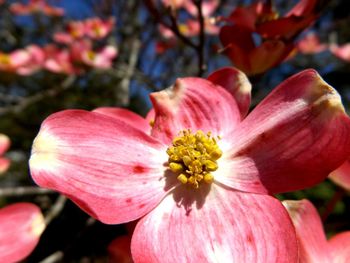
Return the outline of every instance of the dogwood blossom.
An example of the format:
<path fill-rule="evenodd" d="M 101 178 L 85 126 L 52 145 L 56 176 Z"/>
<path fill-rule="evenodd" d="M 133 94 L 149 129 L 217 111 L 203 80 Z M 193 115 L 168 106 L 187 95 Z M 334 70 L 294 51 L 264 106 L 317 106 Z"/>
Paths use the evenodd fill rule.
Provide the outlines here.
<path fill-rule="evenodd" d="M 66 195 L 90 215 L 108 224 L 118 224 L 140 219 L 135 228 L 131 243 L 132 256 L 135 262 L 298 262 L 297 240 L 293 225 L 284 207 L 272 194 L 306 188 L 320 182 L 346 159 L 350 152 L 350 120 L 344 110 L 338 93 L 332 88 L 313 70 L 306 70 L 288 79 L 279 86 L 246 116 L 249 108 L 251 86 L 244 74 L 232 68 L 226 68 L 214 73 L 206 79 L 196 78 L 179 78 L 171 88 L 151 94 L 154 111 L 154 122 L 152 126 L 142 117 L 123 109 L 103 108 L 91 112 L 82 110 L 65 110 L 49 116 L 43 123 L 33 144 L 30 166 L 32 177 L 39 186 L 54 189 Z"/>

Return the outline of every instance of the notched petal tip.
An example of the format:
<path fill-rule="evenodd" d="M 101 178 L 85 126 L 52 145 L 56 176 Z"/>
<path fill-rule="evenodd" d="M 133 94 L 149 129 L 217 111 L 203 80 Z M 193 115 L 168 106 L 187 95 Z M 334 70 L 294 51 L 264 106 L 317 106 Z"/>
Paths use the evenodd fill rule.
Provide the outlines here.
<path fill-rule="evenodd" d="M 321 76 L 317 72 L 313 70 L 309 70 L 305 73 L 313 76 L 310 77 L 314 78 L 314 82 L 312 86 L 309 90 L 304 97 L 307 103 L 311 105 L 313 110 L 316 113 L 323 112 L 326 108 L 327 112 L 334 113 L 338 112 L 341 113 L 346 113 L 339 94 L 336 90 L 323 80 Z"/>
<path fill-rule="evenodd" d="M 150 96 L 152 101 L 154 105 L 155 110 L 157 110 L 157 107 L 164 107 L 168 109 L 171 109 L 177 106 L 181 100 L 182 96 L 180 96 L 184 93 L 185 85 L 185 81 L 181 79 L 177 79 L 174 84 L 168 88 L 163 90 L 163 91 L 151 93 Z"/>
<path fill-rule="evenodd" d="M 282 203 L 287 210 L 289 214 L 292 218 L 296 216 L 300 213 L 300 209 L 302 209 L 304 203 L 308 201 L 306 200 L 302 200 L 298 201 L 292 200 L 286 200 L 282 201 Z"/>
<path fill-rule="evenodd" d="M 42 169 L 48 169 L 53 167 L 53 163 L 56 162 L 57 158 L 56 159 L 57 140 L 54 136 L 50 134 L 44 129 L 42 129 L 34 140 L 32 147 L 31 156 L 29 160 L 29 164 L 32 170 L 33 169 L 39 168 Z"/>
<path fill-rule="evenodd" d="M 32 235 L 37 237 L 41 236 L 41 235 L 45 229 L 46 228 L 46 224 L 43 215 L 40 213 L 36 215 L 32 222 L 30 232 Z"/>

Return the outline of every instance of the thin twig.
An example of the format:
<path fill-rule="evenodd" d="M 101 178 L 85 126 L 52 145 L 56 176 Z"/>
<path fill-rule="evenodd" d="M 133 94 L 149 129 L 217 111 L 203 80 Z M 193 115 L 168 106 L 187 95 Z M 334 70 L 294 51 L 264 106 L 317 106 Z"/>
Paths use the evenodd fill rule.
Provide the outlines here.
<path fill-rule="evenodd" d="M 121 105 L 125 106 L 129 104 L 129 93 L 130 81 L 134 73 L 137 63 L 139 55 L 141 44 L 140 40 L 136 38 L 135 37 L 132 41 L 130 54 L 127 68 L 123 78 L 120 85 L 120 89 L 118 89 L 118 98 L 120 98 Z M 119 94 L 122 93 L 121 95 Z"/>
<path fill-rule="evenodd" d="M 2 116 L 9 113 L 19 113 L 29 106 L 42 100 L 48 97 L 53 97 L 65 90 L 70 88 L 72 85 L 75 79 L 75 75 L 70 75 L 59 85 L 47 90 L 43 91 L 41 91 L 31 96 L 21 99 L 16 105 L 12 105 L 7 107 L 0 108 L 0 116 Z"/>
<path fill-rule="evenodd" d="M 55 193 L 55 192 L 49 189 L 47 189 L 36 187 L 29 186 L 25 187 L 14 187 L 4 188 L 0 188 L 0 197 L 10 197 L 28 195 L 37 195 L 50 194 Z"/>
<path fill-rule="evenodd" d="M 197 8 L 198 12 L 198 19 L 200 26 L 199 39 L 198 46 L 196 49 L 198 57 L 198 76 L 202 76 L 204 72 L 206 67 L 204 63 L 204 57 L 205 37 L 205 24 L 203 12 L 202 7 L 202 0 L 194 0 L 194 3 Z"/>
<path fill-rule="evenodd" d="M 183 34 L 181 32 L 179 29 L 179 26 L 177 21 L 177 17 L 172 13 L 170 15 L 171 25 L 169 25 L 162 20 L 160 22 L 161 24 L 169 29 L 184 43 L 196 50 L 197 50 L 197 45 L 194 43 L 187 37 Z"/>
<path fill-rule="evenodd" d="M 197 45 L 194 43 L 188 38 L 183 34 L 181 32 L 178 25 L 176 15 L 174 12 L 170 12 L 170 19 L 171 23 L 170 25 L 164 21 L 163 16 L 157 9 L 154 4 L 155 3 L 151 0 L 144 0 L 144 2 L 148 10 L 155 20 L 162 25 L 173 32 L 183 43 L 193 48 L 193 49 L 197 49 Z"/>
<path fill-rule="evenodd" d="M 55 202 L 47 213 L 46 213 L 45 217 L 45 221 L 46 225 L 50 224 L 50 223 L 54 218 L 58 216 L 63 209 L 67 199 L 65 196 L 61 195 L 56 199 L 56 201 Z"/>
<path fill-rule="evenodd" d="M 62 260 L 64 256 L 64 253 L 61 251 L 57 251 L 55 252 L 38 263 L 53 263 L 58 262 Z"/>

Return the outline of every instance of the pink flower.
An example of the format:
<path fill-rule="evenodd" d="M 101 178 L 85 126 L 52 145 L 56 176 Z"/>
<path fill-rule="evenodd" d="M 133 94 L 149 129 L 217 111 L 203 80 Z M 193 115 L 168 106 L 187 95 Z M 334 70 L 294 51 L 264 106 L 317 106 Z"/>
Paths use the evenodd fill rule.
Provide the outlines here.
<path fill-rule="evenodd" d="M 159 31 L 163 39 L 163 40 L 156 42 L 156 53 L 162 53 L 168 49 L 175 47 L 178 44 L 176 35 L 174 34 L 172 30 L 162 25 L 159 25 Z M 200 25 L 198 20 L 193 19 L 189 19 L 184 23 L 180 23 L 178 26 L 180 33 L 187 37 L 195 37 L 199 35 L 200 31 Z M 207 18 L 203 21 L 205 22 L 204 26 L 204 30 L 206 34 L 211 35 L 217 35 L 219 32 L 219 27 L 215 25 L 215 19 Z"/>
<path fill-rule="evenodd" d="M 116 20 L 112 17 L 106 20 L 101 20 L 100 18 L 94 17 L 96 18 L 92 18 L 85 20 L 85 31 L 86 35 L 92 39 L 102 39 L 106 37 L 112 30 L 114 26 Z"/>
<path fill-rule="evenodd" d="M 88 37 L 92 39 L 103 39 L 111 32 L 113 28 L 116 20 L 112 17 L 106 20 L 102 20 L 96 17 L 97 18 L 91 18 L 81 21 L 72 21 L 66 25 L 66 32 L 58 32 L 54 34 L 54 40 L 59 43 L 70 44 L 85 37 Z"/>
<path fill-rule="evenodd" d="M 200 33 L 200 24 L 198 18 L 198 10 L 194 3 L 190 0 L 180 1 L 168 1 L 163 0 L 163 5 L 170 5 L 174 9 L 184 8 L 195 18 L 190 18 L 183 22 L 178 22 L 178 29 L 183 36 L 190 37 L 197 37 Z M 217 35 L 219 32 L 219 28 L 216 24 L 216 20 L 214 17 L 210 17 L 217 7 L 219 3 L 217 0 L 208 0 L 202 2 L 202 9 L 204 21 L 204 32 L 209 35 Z M 162 53 L 168 49 L 175 47 L 178 43 L 177 42 L 177 37 L 170 28 L 166 27 L 162 25 L 159 25 L 159 30 L 163 40 L 157 42 L 155 47 L 157 53 Z"/>
<path fill-rule="evenodd" d="M 182 8 L 183 8 L 190 14 L 194 17 L 198 17 L 198 10 L 196 6 L 193 2 L 192 0 L 162 0 L 163 5 L 172 9 L 175 10 Z M 204 17 L 208 17 L 208 16 L 212 15 L 217 8 L 219 4 L 219 0 L 206 0 L 202 1 L 202 12 Z"/>
<path fill-rule="evenodd" d="M 64 9 L 56 7 L 51 6 L 47 4 L 46 0 L 29 0 L 28 4 L 13 3 L 10 7 L 11 12 L 12 12 L 17 15 L 26 15 L 36 13 L 42 13 L 48 16 L 63 16 L 64 14 Z"/>
<path fill-rule="evenodd" d="M 311 186 L 325 179 L 329 172 L 341 164 L 350 155 L 350 120 L 344 110 L 338 93 L 321 79 L 314 70 L 306 70 L 288 79 L 279 86 L 246 117 L 249 107 L 251 86 L 244 74 L 232 68 L 224 68 L 212 74 L 207 80 L 199 78 L 188 78 L 178 79 L 172 88 L 151 94 L 154 110 L 154 122 L 152 128 L 145 119 L 127 110 L 108 108 L 93 111 L 75 110 L 62 111 L 49 116 L 43 123 L 33 144 L 30 166 L 32 177 L 39 186 L 54 189 L 66 195 L 90 215 L 105 223 L 119 224 L 139 219 L 130 244 L 134 262 L 175 262 L 203 262 L 296 262 L 298 254 L 295 232 L 287 212 L 279 201 L 269 194 L 291 191 Z"/>
<path fill-rule="evenodd" d="M 16 203 L 0 209 L 0 262 L 6 262 L 8 263 L 17 262 L 28 256 L 34 249 L 39 241 L 40 236 L 45 228 L 45 222 L 40 210 L 36 205 L 29 203 Z"/>
<path fill-rule="evenodd" d="M 9 149 L 11 142 L 8 136 L 4 134 L 0 134 L 0 174 L 2 174 L 7 171 L 10 165 L 10 161 L 8 158 L 4 157 L 3 156 L 5 152 Z"/>
<path fill-rule="evenodd" d="M 70 47 L 70 50 L 73 61 L 77 64 L 83 65 L 94 68 L 106 69 L 112 67 L 112 61 L 118 54 L 117 50 L 114 46 L 108 45 L 97 51 L 93 51 L 92 42 L 88 40 L 75 41 Z"/>
<path fill-rule="evenodd" d="M 69 49 L 60 49 L 57 47 L 53 45 L 47 45 L 45 48 L 46 59 L 44 64 L 44 68 L 49 71 L 56 73 L 69 74 L 79 74 L 83 72 L 83 70 L 75 65 L 70 52 Z"/>
<path fill-rule="evenodd" d="M 298 239 L 298 243 L 300 247 L 300 257 L 299 262 L 304 263 L 322 262 L 327 263 L 334 263 L 332 262 L 343 263 L 350 262 L 350 231 L 343 232 L 334 236 L 329 240 L 327 241 L 323 228 L 321 220 L 315 207 L 308 200 L 294 201 L 289 201 L 282 201 L 289 213 L 295 226 Z"/>
<path fill-rule="evenodd" d="M 329 178 L 332 181 L 339 186 L 350 192 L 350 164 L 349 160 L 346 160 L 342 165 L 332 172 L 330 173 Z"/>
<path fill-rule="evenodd" d="M 262 74 L 271 68 L 283 62 L 284 60 L 293 55 L 293 51 L 295 47 L 294 39 L 318 17 L 318 13 L 322 3 L 312 0 L 300 0 L 284 17 L 280 17 L 272 5 L 270 1 L 257 1 L 247 7 L 237 7 L 228 18 L 223 18 L 228 24 L 224 26 L 220 29 L 220 39 L 223 45 L 223 52 L 227 55 L 234 65 L 243 71 L 248 75 L 252 76 Z M 253 34 L 259 34 L 261 43 L 257 43 L 254 39 Z"/>
<path fill-rule="evenodd" d="M 328 45 L 320 42 L 320 40 L 318 36 L 314 33 L 310 33 L 305 36 L 305 37 L 298 41 L 297 46 L 297 48 L 300 53 L 307 54 L 316 54 L 324 51 L 328 49 Z"/>
<path fill-rule="evenodd" d="M 350 62 L 350 43 L 346 43 L 348 44 L 341 45 L 341 46 L 334 44 L 330 46 L 330 50 L 334 55 L 343 60 L 347 62 Z"/>
<path fill-rule="evenodd" d="M 212 15 L 215 11 L 219 5 L 220 0 L 203 0 L 202 3 L 201 10 L 202 8 L 202 13 L 204 17 L 208 17 Z M 198 17 L 198 9 L 194 3 L 192 2 L 194 1 L 185 1 L 184 3 L 184 7 L 188 13 L 192 15 L 194 17 Z"/>
<path fill-rule="evenodd" d="M 55 33 L 53 37 L 55 41 L 59 43 L 70 44 L 78 39 L 84 38 L 85 34 L 85 25 L 83 21 L 72 21 L 67 24 L 65 32 L 59 32 Z"/>
<path fill-rule="evenodd" d="M 273 38 L 280 37 L 287 40 L 293 39 L 303 30 L 312 24 L 317 19 L 322 3 L 318 3 L 318 1 L 312 0 L 300 0 L 285 16 L 279 16 L 278 12 L 276 12 L 270 1 L 263 1 L 259 0 L 249 6 L 245 7 L 237 7 L 226 20 L 231 22 L 238 26 L 246 28 L 252 32 L 254 31 L 266 38 Z"/>
<path fill-rule="evenodd" d="M 8 54 L 4 53 L 0 53 L 0 71 L 10 72 L 15 73 L 21 75 L 28 75 L 32 74 L 41 69 L 44 62 L 45 56 L 43 50 L 39 47 L 35 45 L 31 45 L 23 49 L 19 49 L 12 52 Z"/>
<path fill-rule="evenodd" d="M 180 8 L 184 7 L 185 2 L 189 1 L 187 0 L 162 0 L 163 5 L 167 7 L 170 7 L 175 10 Z"/>
<path fill-rule="evenodd" d="M 279 64 L 283 61 L 290 55 L 294 48 L 294 43 L 290 43 L 277 39 L 270 39 L 262 41 L 260 44 L 255 43 L 252 33 L 249 29 L 236 25 L 225 25 L 220 30 L 220 39 L 223 46 L 222 52 L 230 59 L 235 66 L 249 76 L 252 76 L 262 74 L 271 68 Z"/>

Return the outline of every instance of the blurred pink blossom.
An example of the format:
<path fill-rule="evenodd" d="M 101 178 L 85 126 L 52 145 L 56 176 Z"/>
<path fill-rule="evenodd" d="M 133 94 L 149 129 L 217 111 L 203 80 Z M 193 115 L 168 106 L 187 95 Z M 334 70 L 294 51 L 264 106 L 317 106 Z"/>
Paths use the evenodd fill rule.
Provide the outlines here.
<path fill-rule="evenodd" d="M 314 54 L 322 52 L 328 49 L 328 45 L 324 43 L 321 43 L 319 37 L 314 33 L 310 33 L 297 42 L 297 49 L 300 53 L 307 54 Z"/>
<path fill-rule="evenodd" d="M 45 223 L 44 218 L 39 207 L 30 203 L 18 203 L 6 206 L 0 209 L 0 262 L 13 263 L 21 261 L 31 253 L 38 243 L 41 235 L 45 228 Z"/>
<path fill-rule="evenodd" d="M 54 34 L 54 40 L 59 43 L 70 44 L 77 40 L 87 37 L 93 39 L 102 39 L 106 37 L 112 30 L 116 20 L 112 17 L 106 20 L 103 20 L 99 18 L 95 17 L 80 21 L 72 21 L 68 23 L 66 27 L 66 31 L 62 32 L 58 32 Z"/>
<path fill-rule="evenodd" d="M 304 263 L 314 263 L 318 262 L 329 263 L 346 263 L 350 262 L 350 231 L 341 232 L 335 235 L 330 239 L 328 241 L 324 231 L 321 219 L 316 209 L 310 201 L 305 199 L 300 201 L 290 201 L 292 200 L 283 201 L 284 206 L 286 207 L 295 227 L 298 240 L 299 252 L 299 262 Z"/>
<path fill-rule="evenodd" d="M 29 75 L 41 69 L 44 62 L 45 56 L 43 50 L 39 46 L 31 45 L 23 49 L 19 49 L 14 51 L 10 53 L 0 53 L 0 71 L 10 72 L 15 73 L 21 75 Z"/>
<path fill-rule="evenodd" d="M 3 156 L 5 152 L 9 149 L 11 142 L 8 136 L 4 134 L 0 134 L 0 174 L 2 174 L 7 171 L 10 165 L 10 161 L 8 158 L 4 157 Z"/>
<path fill-rule="evenodd" d="M 334 55 L 343 60 L 347 62 L 350 62 L 350 43 L 346 43 L 348 44 L 339 45 L 335 44 L 330 45 L 330 50 Z"/>
<path fill-rule="evenodd" d="M 17 15 L 26 15 L 36 13 L 42 13 L 48 16 L 63 16 L 64 14 L 64 9 L 52 6 L 49 5 L 46 1 L 47 0 L 29 0 L 28 4 L 15 3 L 11 4 L 10 8 L 11 12 L 12 12 Z"/>

